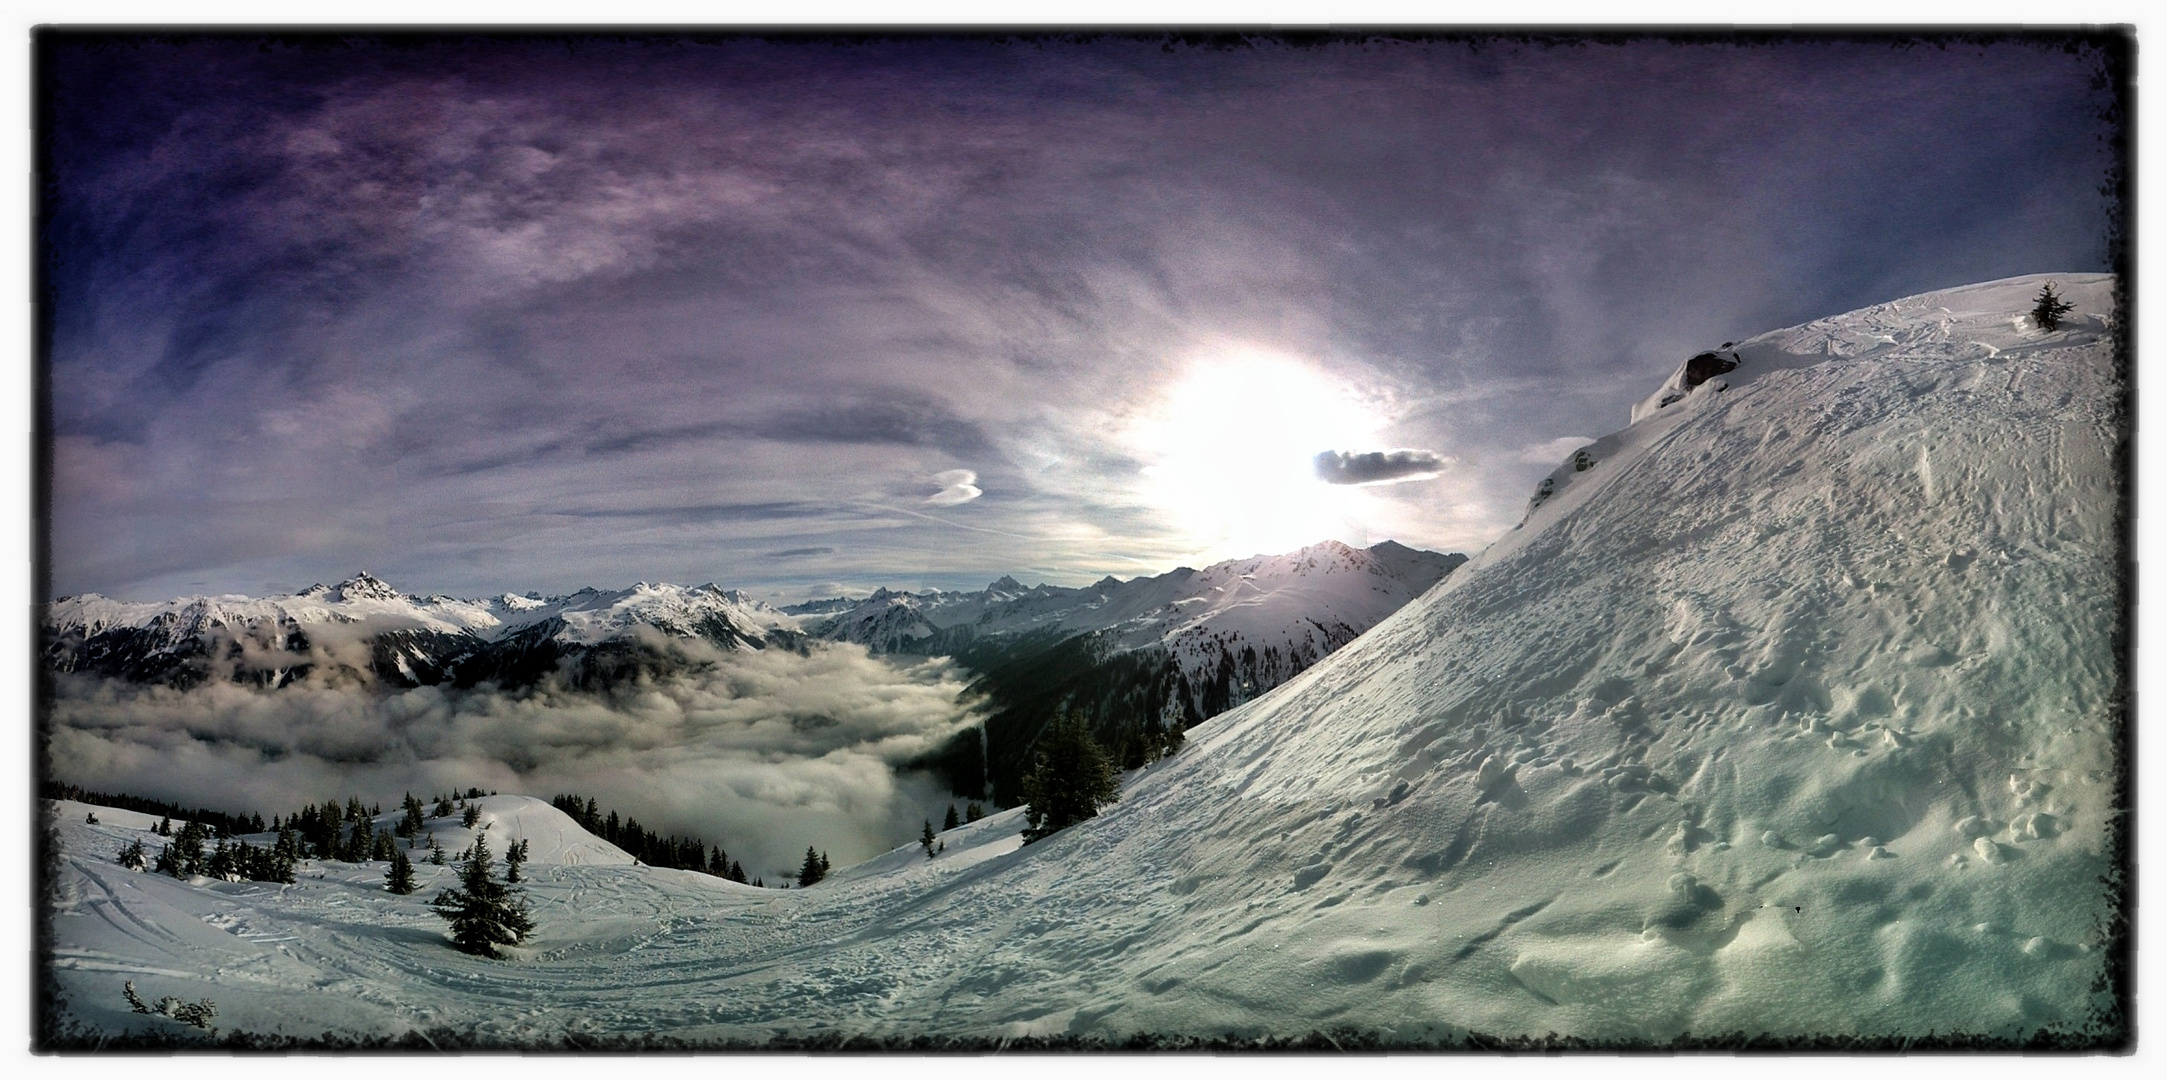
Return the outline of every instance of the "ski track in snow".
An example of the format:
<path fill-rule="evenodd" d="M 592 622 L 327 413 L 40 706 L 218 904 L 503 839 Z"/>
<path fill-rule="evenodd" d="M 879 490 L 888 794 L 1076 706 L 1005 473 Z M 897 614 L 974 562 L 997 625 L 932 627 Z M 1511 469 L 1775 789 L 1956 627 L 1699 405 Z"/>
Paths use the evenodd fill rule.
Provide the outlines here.
<path fill-rule="evenodd" d="M 407 898 L 382 891 L 383 866 L 307 865 L 298 884 L 185 882 L 119 869 L 113 855 L 148 819 L 63 803 L 53 966 L 77 1020 L 109 1031 L 174 1023 L 128 1013 L 119 988 L 217 1001 L 220 1027 L 270 1033 L 394 1033 L 440 1025 L 510 1042 L 578 1033 L 759 1040 L 779 1035 L 1296 1035 L 1343 1026 L 1414 1041 L 1468 1033 L 1660 1040 L 1684 1033 L 2017 1035 L 2082 1026 L 2098 1009 L 2120 703 L 2119 385 L 2108 341 L 2111 277 L 2059 275 L 2078 312 L 2047 335 L 2019 320 L 2043 278 L 2021 278 L 1908 299 L 1741 342 L 1742 364 L 1586 449 L 1593 466 L 1562 465 L 1527 522 L 1431 592 L 1270 694 L 1192 730 L 1188 749 L 1127 778 L 1122 801 L 1097 818 L 1025 849 L 1015 810 L 942 834 L 947 850 L 930 861 L 913 845 L 845 869 L 809 891 L 758 890 L 687 872 L 600 863 L 532 799 L 485 798 L 490 821 L 553 836 L 529 866 L 538 937 L 503 963 L 456 954 L 425 902 L 455 871 L 417 862 L 422 888 Z M 455 852 L 467 830 L 432 821 Z"/>

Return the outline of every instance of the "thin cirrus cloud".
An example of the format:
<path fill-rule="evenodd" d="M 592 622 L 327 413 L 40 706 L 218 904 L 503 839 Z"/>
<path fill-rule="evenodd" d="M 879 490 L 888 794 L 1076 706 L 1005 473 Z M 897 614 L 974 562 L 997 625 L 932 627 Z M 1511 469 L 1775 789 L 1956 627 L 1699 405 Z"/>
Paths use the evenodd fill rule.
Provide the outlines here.
<path fill-rule="evenodd" d="M 977 473 L 968 469 L 947 470 L 934 477 L 934 481 L 942 486 L 940 490 L 925 500 L 926 504 L 943 507 L 953 506 L 972 501 L 983 495 L 982 489 L 976 485 Z"/>
<path fill-rule="evenodd" d="M 1388 451 L 1323 451 L 1314 458 L 1317 477 L 1327 483 L 1341 485 L 1365 485 L 1434 479 L 1453 459 L 1432 451 L 1419 449 L 1396 449 Z"/>

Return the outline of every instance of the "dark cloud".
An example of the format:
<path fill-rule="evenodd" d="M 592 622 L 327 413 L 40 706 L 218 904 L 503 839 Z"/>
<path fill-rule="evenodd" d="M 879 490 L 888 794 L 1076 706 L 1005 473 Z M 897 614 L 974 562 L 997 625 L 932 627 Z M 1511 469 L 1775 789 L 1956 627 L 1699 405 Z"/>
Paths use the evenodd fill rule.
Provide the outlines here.
<path fill-rule="evenodd" d="M 1323 451 L 1314 458 L 1317 477 L 1330 484 L 1356 485 L 1432 478 L 1451 463 L 1451 459 L 1432 451 L 1416 449 L 1399 449 L 1388 451 L 1353 452 L 1349 451 Z"/>

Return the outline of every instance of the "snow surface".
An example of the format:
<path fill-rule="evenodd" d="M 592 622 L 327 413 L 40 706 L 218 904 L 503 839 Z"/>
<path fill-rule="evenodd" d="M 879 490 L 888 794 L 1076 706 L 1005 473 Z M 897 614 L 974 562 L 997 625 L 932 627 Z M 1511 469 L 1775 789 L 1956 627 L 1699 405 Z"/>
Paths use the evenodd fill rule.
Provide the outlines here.
<path fill-rule="evenodd" d="M 1743 364 L 1567 460 L 1524 524 L 1423 597 L 1275 691 L 1192 730 L 1187 750 L 1128 777 L 1121 802 L 1096 819 L 1024 848 L 1014 810 L 941 835 L 947 850 L 929 861 L 915 845 L 838 872 L 810 891 L 753 890 L 694 873 L 585 863 L 533 866 L 537 939 L 506 962 L 454 953 L 425 900 L 452 869 L 423 866 L 423 889 L 404 899 L 381 891 L 382 867 L 309 866 L 298 885 L 184 882 L 119 869 L 112 855 L 142 825 L 63 803 L 53 963 L 73 1017 L 102 1030 L 177 1024 L 127 1013 L 119 988 L 217 1001 L 221 1026 L 270 1033 L 392 1033 L 441 1027 L 513 1042 L 577 1033 L 762 1041 L 782 1035 L 1297 1035 L 1342 1027 L 1415 1042 L 1476 1033 L 1649 1041 L 1690 1033 L 2019 1036 L 2082 1029 L 2105 1004 L 2102 944 L 2117 892 L 2109 843 L 2121 717 L 2120 381 L 2111 346 L 2112 278 L 2056 275 L 2077 315 L 2051 335 L 2023 319 L 2044 278 L 2032 276 L 1915 297 L 1741 342 Z M 530 808 L 509 802 L 495 820 L 529 827 Z"/>

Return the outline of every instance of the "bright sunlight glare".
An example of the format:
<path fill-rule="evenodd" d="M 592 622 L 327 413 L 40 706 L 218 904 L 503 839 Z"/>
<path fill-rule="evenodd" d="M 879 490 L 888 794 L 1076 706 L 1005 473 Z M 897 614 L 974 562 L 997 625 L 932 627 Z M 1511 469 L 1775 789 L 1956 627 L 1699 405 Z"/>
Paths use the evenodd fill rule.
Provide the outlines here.
<path fill-rule="evenodd" d="M 1144 468 L 1148 497 L 1194 538 L 1200 557 L 1214 559 L 1283 552 L 1327 539 L 1365 544 L 1365 512 L 1371 497 L 1359 488 L 1327 484 L 1316 478 L 1314 460 L 1319 451 L 1376 447 L 1384 424 L 1361 405 L 1351 389 L 1298 360 L 1254 353 L 1199 363 L 1166 391 L 1156 410 L 1138 428 L 1136 441 L 1154 463 Z"/>

